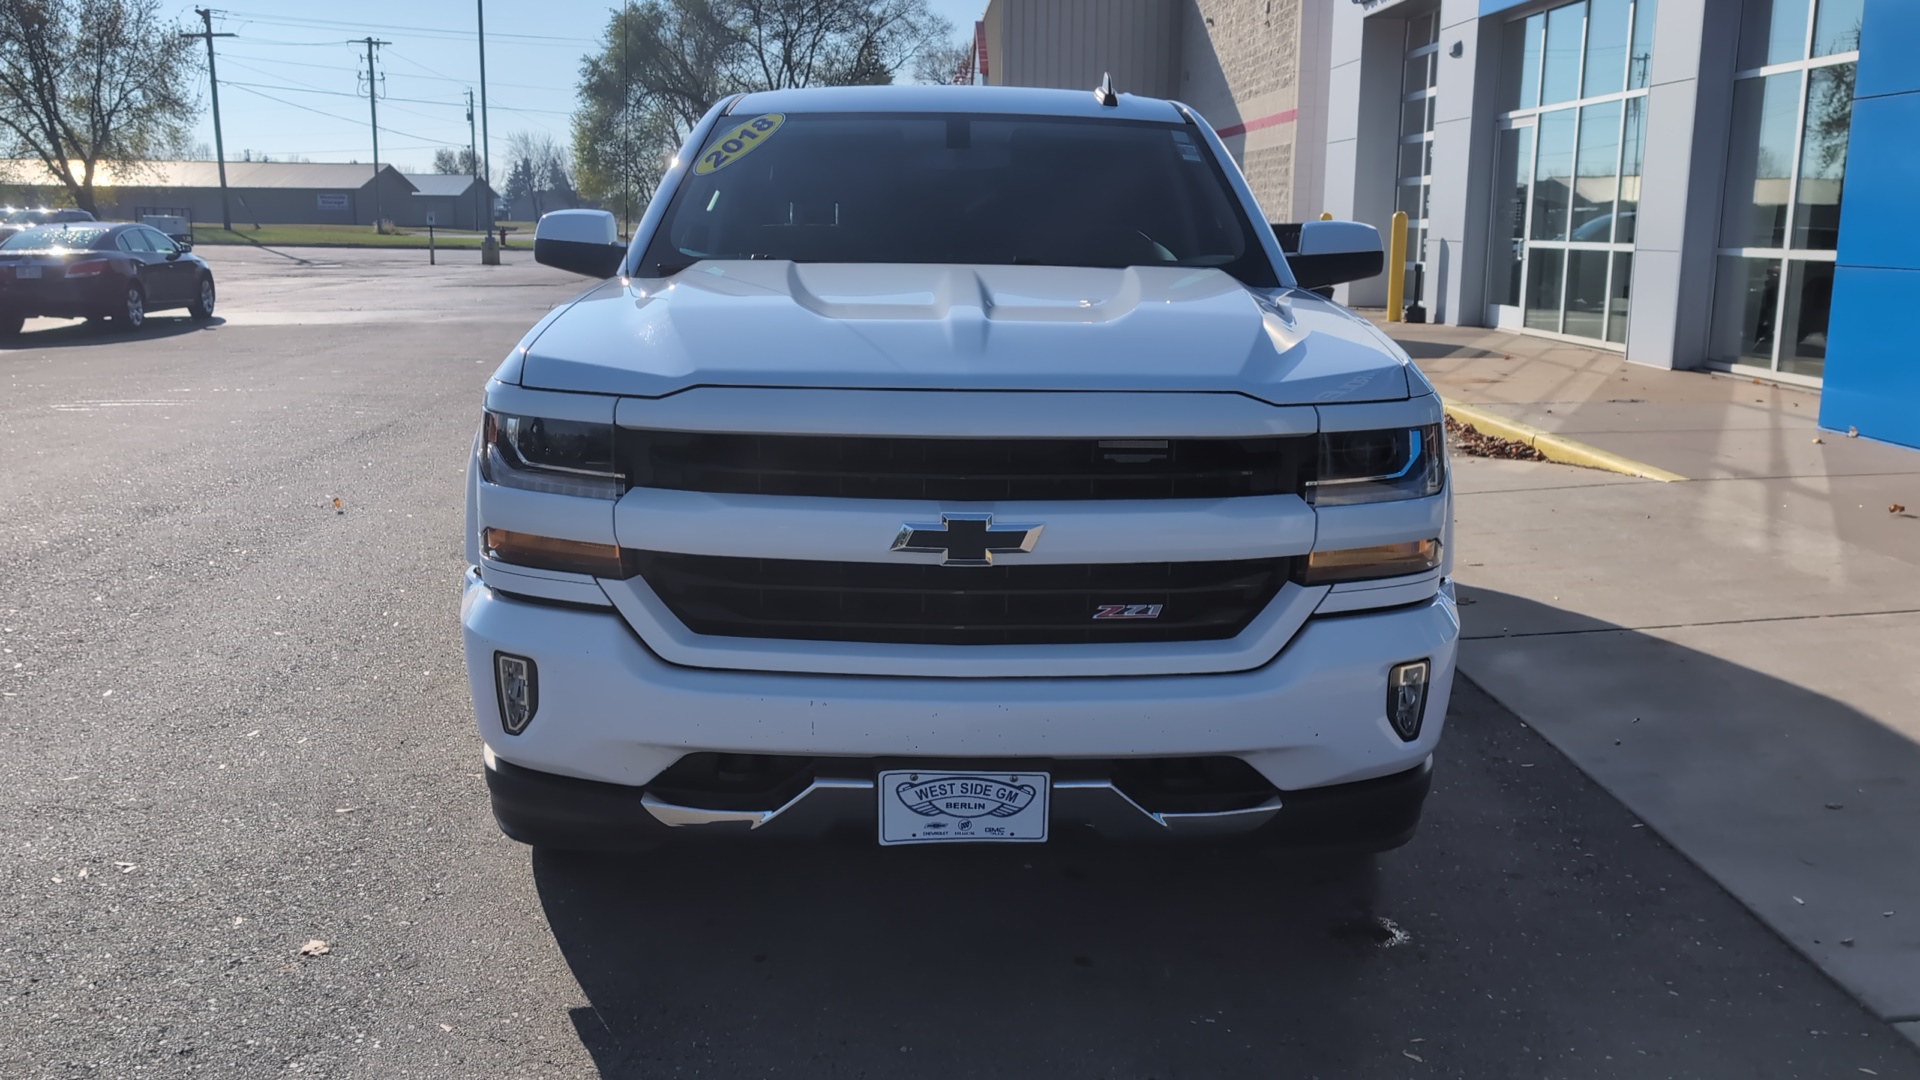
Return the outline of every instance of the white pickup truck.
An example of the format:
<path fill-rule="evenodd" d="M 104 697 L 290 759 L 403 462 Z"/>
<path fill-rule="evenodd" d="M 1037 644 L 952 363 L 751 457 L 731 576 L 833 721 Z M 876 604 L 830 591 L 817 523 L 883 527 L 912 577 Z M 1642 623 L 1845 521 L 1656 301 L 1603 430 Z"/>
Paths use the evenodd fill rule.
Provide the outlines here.
<path fill-rule="evenodd" d="M 625 246 L 603 211 L 558 211 L 538 223 L 536 259 L 604 281 L 552 312 L 528 333 L 490 380 L 468 480 L 464 648 L 496 819 L 509 837 L 552 848 L 637 848 L 676 838 L 858 835 L 879 843 L 1038 842 L 1072 835 L 1242 837 L 1265 845 L 1380 850 L 1406 842 L 1418 822 L 1454 674 L 1458 619 L 1449 574 L 1451 503 L 1440 399 L 1404 353 L 1366 321 L 1311 290 L 1381 272 L 1379 234 L 1351 221 L 1269 225 L 1216 133 L 1190 107 L 1123 94 L 976 87 L 855 87 L 730 96 L 701 120 Z"/>

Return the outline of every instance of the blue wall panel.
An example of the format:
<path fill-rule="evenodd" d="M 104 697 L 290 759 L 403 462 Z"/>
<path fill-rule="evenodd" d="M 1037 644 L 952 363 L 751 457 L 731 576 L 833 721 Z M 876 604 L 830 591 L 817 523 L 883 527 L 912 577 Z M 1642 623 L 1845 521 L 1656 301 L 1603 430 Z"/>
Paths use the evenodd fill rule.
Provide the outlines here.
<path fill-rule="evenodd" d="M 1920 249 L 1908 221 L 1913 213 L 1916 184 L 1920 179 L 1920 92 L 1855 100 L 1848 149 L 1838 255 L 1841 264 L 1889 267 L 1920 267 Z M 1912 44 L 1920 50 L 1920 38 Z"/>
<path fill-rule="evenodd" d="M 1920 0 L 1866 0 L 1862 24 L 1861 60 L 1856 87 L 1856 97 L 1862 98 L 1897 93 L 1920 91 L 1920 64 L 1914 63 L 1914 50 L 1920 46 Z"/>
<path fill-rule="evenodd" d="M 1920 448 L 1920 351 L 1913 346 L 1914 308 L 1920 301 L 1920 249 L 1909 226 L 1920 167 L 1920 69 L 1911 59 L 1920 52 L 1920 0 L 1867 0 L 1863 20 L 1863 44 L 1856 86 L 1819 423 L 1833 429 L 1857 428 L 1862 435 Z"/>
<path fill-rule="evenodd" d="M 1821 402 L 1820 425 L 1836 430 L 1857 427 L 1863 435 L 1920 449 L 1920 350 L 1914 349 L 1912 312 L 1920 291 L 1920 270 L 1837 267 L 1831 312 L 1828 365 Z"/>

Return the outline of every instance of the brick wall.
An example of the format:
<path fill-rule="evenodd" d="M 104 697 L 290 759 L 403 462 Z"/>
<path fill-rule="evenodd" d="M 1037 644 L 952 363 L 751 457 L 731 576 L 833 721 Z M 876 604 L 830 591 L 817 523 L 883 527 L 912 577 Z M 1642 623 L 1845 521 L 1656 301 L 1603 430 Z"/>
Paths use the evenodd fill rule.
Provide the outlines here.
<path fill-rule="evenodd" d="M 1302 0 L 1189 0 L 1182 29 L 1180 97 L 1196 108 L 1225 135 L 1228 148 L 1240 162 L 1256 197 L 1271 220 L 1284 220 L 1294 216 L 1295 136 L 1300 99 L 1301 39 L 1300 24 Z"/>
<path fill-rule="evenodd" d="M 1012 85 L 1090 87 L 1102 72 L 1111 72 L 1121 91 L 1172 96 L 1194 107 L 1222 133 L 1229 151 L 1241 165 L 1258 202 L 1271 220 L 1299 220 L 1319 214 L 1322 188 L 1328 9 L 1339 0 L 991 0 L 984 18 L 993 55 L 990 83 Z"/>

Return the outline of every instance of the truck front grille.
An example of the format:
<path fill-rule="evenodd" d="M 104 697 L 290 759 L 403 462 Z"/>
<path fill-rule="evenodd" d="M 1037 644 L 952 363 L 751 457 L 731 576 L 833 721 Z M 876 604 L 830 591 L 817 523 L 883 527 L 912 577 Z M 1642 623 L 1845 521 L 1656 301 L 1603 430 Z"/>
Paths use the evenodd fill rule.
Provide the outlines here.
<path fill-rule="evenodd" d="M 1237 635 L 1272 599 L 1291 573 L 1291 559 L 1058 566 L 1054 565 L 951 567 L 937 565 L 775 560 L 639 551 L 631 553 L 648 585 L 690 630 L 707 635 L 757 638 L 962 645 L 1220 640 Z"/>
<path fill-rule="evenodd" d="M 1123 439 L 1016 439 L 807 436 L 685 432 L 622 428 L 617 432 L 619 465 L 631 486 L 731 494 L 789 495 L 873 499 L 980 501 L 1034 500 L 1202 499 L 1300 493 L 1304 470 L 1313 467 L 1314 437 Z"/>

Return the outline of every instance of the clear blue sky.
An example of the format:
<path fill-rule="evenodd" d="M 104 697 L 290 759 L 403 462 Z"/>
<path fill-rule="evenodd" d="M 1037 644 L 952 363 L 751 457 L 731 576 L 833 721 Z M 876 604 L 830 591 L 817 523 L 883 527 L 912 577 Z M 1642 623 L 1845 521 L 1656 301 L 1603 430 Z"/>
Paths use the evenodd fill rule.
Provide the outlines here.
<path fill-rule="evenodd" d="M 385 95 L 380 103 L 381 161 L 426 169 L 436 147 L 468 145 L 464 92 L 479 85 L 474 0 L 339 0 L 323 5 L 287 0 L 240 0 L 244 7 L 216 10 L 215 29 L 239 35 L 217 40 L 225 147 L 229 158 L 295 155 L 317 161 L 372 161 L 368 109 L 357 74 L 365 68 L 365 47 L 347 41 L 372 36 L 392 43 L 378 50 Z M 616 0 L 486 0 L 488 95 L 491 138 L 496 154 L 503 154 L 506 135 L 524 129 L 550 132 L 565 141 L 580 59 L 600 42 Z M 929 0 L 934 10 L 954 23 L 957 37 L 968 37 L 987 0 Z M 196 140 L 214 144 L 210 111 L 200 122 Z M 198 27 L 192 4 L 182 4 L 180 15 Z"/>

